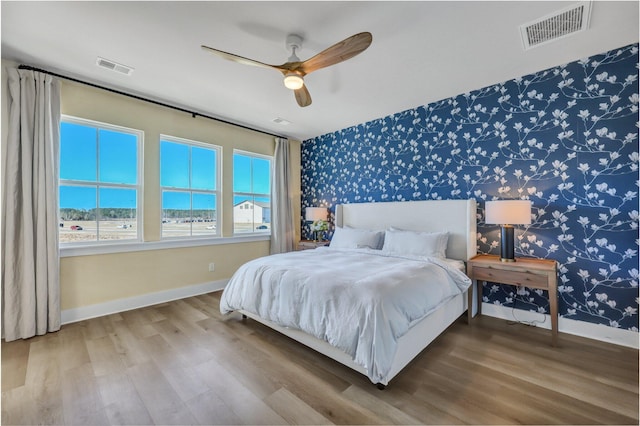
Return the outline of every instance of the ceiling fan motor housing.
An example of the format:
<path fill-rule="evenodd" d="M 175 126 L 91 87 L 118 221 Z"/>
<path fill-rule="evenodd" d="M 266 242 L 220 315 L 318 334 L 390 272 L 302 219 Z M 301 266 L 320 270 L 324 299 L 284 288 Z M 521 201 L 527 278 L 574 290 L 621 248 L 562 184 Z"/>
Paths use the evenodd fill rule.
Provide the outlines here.
<path fill-rule="evenodd" d="M 302 47 L 303 38 L 300 36 L 295 34 L 291 34 L 286 37 L 286 42 L 285 44 L 288 51 L 295 55 L 295 51 L 300 50 Z"/>

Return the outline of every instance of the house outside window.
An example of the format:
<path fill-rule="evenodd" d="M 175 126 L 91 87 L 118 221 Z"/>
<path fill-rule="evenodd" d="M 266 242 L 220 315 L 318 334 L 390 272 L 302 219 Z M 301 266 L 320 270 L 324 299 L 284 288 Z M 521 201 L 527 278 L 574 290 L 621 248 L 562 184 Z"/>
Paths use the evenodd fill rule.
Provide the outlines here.
<path fill-rule="evenodd" d="M 271 233 L 271 177 L 272 157 L 242 151 L 234 150 L 233 163 L 233 179 L 234 201 L 233 215 L 234 225 L 234 234 L 259 233 Z"/>
<path fill-rule="evenodd" d="M 62 116 L 60 127 L 59 180 L 59 241 L 61 246 L 106 244 L 111 243 L 141 240 L 141 217 L 139 210 L 142 184 L 141 169 L 141 156 L 143 137 L 143 131 L 67 116 Z"/>
<path fill-rule="evenodd" d="M 160 183 L 162 195 L 162 238 L 216 237 L 220 235 L 220 230 L 218 213 L 220 200 L 219 183 L 221 148 L 218 146 L 165 135 L 161 135 L 160 146 Z"/>

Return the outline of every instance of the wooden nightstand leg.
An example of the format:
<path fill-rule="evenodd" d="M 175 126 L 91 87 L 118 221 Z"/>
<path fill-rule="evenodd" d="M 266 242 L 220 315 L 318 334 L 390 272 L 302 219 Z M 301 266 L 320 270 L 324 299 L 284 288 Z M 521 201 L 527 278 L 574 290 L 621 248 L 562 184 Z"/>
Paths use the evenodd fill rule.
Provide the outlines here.
<path fill-rule="evenodd" d="M 554 347 L 558 345 L 558 306 L 557 293 L 550 291 L 549 297 L 549 301 L 551 321 L 552 345 Z"/>
<path fill-rule="evenodd" d="M 473 297 L 474 291 L 476 284 L 475 280 L 471 279 L 471 285 L 467 291 L 467 301 L 468 309 L 467 311 L 468 315 L 467 317 L 468 321 L 468 325 L 470 325 L 473 318 Z M 472 275 L 472 265 L 469 263 L 467 263 L 466 268 L 466 272 L 469 277 L 473 276 Z"/>
<path fill-rule="evenodd" d="M 483 281 L 479 280 L 477 280 L 477 286 L 476 284 L 477 292 L 477 315 L 481 315 L 482 313 L 482 299 L 483 285 Z"/>
<path fill-rule="evenodd" d="M 474 291 L 476 292 L 477 310 L 476 315 L 481 315 L 482 297 L 482 282 L 478 280 L 472 280 L 472 284 L 468 290 L 468 323 L 470 324 L 473 317 L 473 313 Z"/>
<path fill-rule="evenodd" d="M 474 282 L 472 279 L 472 285 L 469 287 L 468 292 L 467 302 L 468 306 L 468 313 L 467 320 L 468 318 L 468 323 L 470 326 L 473 316 L 472 310 L 473 304 L 473 298 Z"/>

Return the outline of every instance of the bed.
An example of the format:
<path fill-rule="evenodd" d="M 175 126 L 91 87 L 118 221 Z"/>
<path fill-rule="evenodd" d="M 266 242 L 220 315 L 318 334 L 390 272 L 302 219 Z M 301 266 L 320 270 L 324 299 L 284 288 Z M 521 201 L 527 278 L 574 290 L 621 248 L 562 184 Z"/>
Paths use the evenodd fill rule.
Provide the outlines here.
<path fill-rule="evenodd" d="M 359 232 L 369 235 L 386 233 L 387 242 L 414 234 L 425 236 L 446 234 L 446 259 L 435 255 L 421 256 L 384 252 L 378 247 L 341 248 L 342 234 L 335 233 L 332 246 L 260 258 L 243 265 L 233 276 L 222 295 L 220 309 L 223 314 L 239 313 L 274 329 L 363 374 L 381 389 L 439 335 L 466 311 L 470 319 L 474 312 L 473 287 L 464 273 L 464 263 L 476 254 L 476 200 L 435 200 L 398 202 L 341 204 L 336 206 L 336 225 L 341 232 Z M 438 294 L 434 301 L 419 299 L 422 295 Z M 393 309 L 401 303 L 410 303 L 400 308 L 403 319 Z M 361 275 L 360 269 L 366 269 L 369 274 Z M 349 308 L 353 303 L 360 308 Z M 427 292 L 424 282 L 429 282 Z"/>

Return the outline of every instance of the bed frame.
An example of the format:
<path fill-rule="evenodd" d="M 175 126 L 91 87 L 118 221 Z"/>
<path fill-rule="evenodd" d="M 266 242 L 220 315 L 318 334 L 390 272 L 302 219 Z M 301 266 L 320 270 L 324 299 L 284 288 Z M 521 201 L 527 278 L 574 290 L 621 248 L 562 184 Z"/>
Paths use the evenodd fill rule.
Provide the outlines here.
<path fill-rule="evenodd" d="M 447 251 L 448 258 L 466 261 L 476 255 L 476 201 L 472 200 L 447 200 L 344 204 L 336 206 L 336 226 L 349 226 L 355 228 L 378 230 L 385 230 L 392 226 L 400 229 L 432 232 L 449 231 Z M 472 290 L 476 286 L 472 286 L 468 292 L 452 298 L 440 308 L 416 324 L 404 335 L 398 339 L 397 351 L 388 376 L 376 386 L 382 389 L 414 358 L 466 311 L 470 320 L 476 309 L 475 300 Z M 323 341 L 298 330 L 282 327 L 246 311 L 237 311 L 245 317 L 251 318 L 365 375 L 366 371 L 362 366 L 355 364 L 349 355 Z"/>

